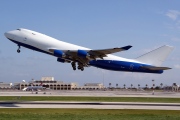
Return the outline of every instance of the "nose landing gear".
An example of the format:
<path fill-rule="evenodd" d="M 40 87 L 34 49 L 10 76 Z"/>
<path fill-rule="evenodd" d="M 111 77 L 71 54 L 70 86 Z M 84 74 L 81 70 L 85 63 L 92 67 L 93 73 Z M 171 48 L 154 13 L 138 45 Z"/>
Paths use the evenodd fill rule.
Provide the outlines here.
<path fill-rule="evenodd" d="M 20 53 L 20 45 L 18 45 L 17 53 Z"/>

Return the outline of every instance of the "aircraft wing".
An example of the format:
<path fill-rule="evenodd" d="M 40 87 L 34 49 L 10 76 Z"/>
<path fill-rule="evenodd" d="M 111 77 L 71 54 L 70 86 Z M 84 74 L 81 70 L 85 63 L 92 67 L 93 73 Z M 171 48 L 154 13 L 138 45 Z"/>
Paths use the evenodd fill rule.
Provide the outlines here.
<path fill-rule="evenodd" d="M 141 66 L 142 69 L 153 70 L 167 70 L 172 68 L 166 67 L 159 67 L 147 66 Z"/>
<path fill-rule="evenodd" d="M 100 57 L 101 58 L 106 56 L 106 54 L 110 54 L 122 51 L 130 49 L 132 46 L 129 45 L 124 47 L 118 48 L 113 48 L 107 49 L 93 50 L 88 51 L 88 53 L 92 56 L 96 57 Z"/>
<path fill-rule="evenodd" d="M 77 61 L 84 65 L 84 66 L 88 66 L 86 65 L 88 64 L 90 60 L 99 58 L 104 59 L 102 58 L 107 56 L 107 54 L 110 54 L 126 50 L 130 49 L 133 46 L 127 45 L 129 46 L 126 46 L 118 48 L 103 49 L 95 50 L 63 50 L 53 49 L 49 49 L 50 52 L 54 53 L 55 56 L 56 52 L 59 54 L 60 54 L 60 58 L 64 59 L 65 60 Z"/>
<path fill-rule="evenodd" d="M 127 46 L 119 48 L 114 48 L 106 49 L 94 50 L 90 50 L 89 53 L 102 54 L 110 54 L 122 51 L 130 49 L 132 46 L 128 45 L 130 46 Z"/>
<path fill-rule="evenodd" d="M 93 59 L 95 58 L 99 58 L 103 59 L 104 56 L 105 58 L 107 54 L 110 54 L 126 50 L 130 49 L 132 46 L 129 45 L 124 47 L 118 48 L 114 48 L 106 49 L 92 50 L 80 50 L 82 52 L 86 52 L 89 57 Z M 79 50 L 75 51 L 73 50 L 69 50 L 64 52 L 66 53 L 66 54 L 74 56 L 78 55 L 78 52 Z"/>

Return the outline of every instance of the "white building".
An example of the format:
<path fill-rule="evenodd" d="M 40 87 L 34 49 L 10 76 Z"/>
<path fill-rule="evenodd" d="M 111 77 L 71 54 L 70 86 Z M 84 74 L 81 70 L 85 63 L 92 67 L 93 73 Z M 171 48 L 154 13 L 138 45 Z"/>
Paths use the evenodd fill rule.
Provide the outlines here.
<path fill-rule="evenodd" d="M 18 88 L 19 86 L 20 91 L 21 90 L 26 87 L 31 86 L 41 86 L 54 90 L 69 90 L 76 89 L 78 85 L 77 83 L 65 83 L 62 81 L 60 81 L 54 80 L 54 77 L 42 77 L 41 80 L 33 80 L 27 83 L 27 82 L 16 83 L 15 86 L 16 84 Z"/>
<path fill-rule="evenodd" d="M 84 86 L 80 87 L 80 89 L 89 90 L 89 89 L 94 90 L 104 89 L 106 87 L 101 83 L 85 83 Z"/>
<path fill-rule="evenodd" d="M 0 89 L 10 89 L 12 87 L 12 83 L 6 83 L 0 82 Z"/>

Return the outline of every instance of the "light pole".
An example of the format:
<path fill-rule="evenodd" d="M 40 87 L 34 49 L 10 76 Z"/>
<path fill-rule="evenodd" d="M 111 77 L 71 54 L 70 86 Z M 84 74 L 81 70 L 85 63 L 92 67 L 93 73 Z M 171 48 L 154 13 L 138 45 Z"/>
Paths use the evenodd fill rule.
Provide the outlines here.
<path fill-rule="evenodd" d="M 104 82 L 104 71 L 102 69 L 103 77 L 103 89 L 105 89 Z"/>

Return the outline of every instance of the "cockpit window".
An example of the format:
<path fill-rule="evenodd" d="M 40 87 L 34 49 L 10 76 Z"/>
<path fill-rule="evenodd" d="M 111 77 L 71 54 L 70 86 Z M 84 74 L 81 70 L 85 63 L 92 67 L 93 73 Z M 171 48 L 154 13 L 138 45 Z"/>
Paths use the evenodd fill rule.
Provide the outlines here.
<path fill-rule="evenodd" d="M 22 30 L 20 29 L 16 29 L 20 31 Z"/>

